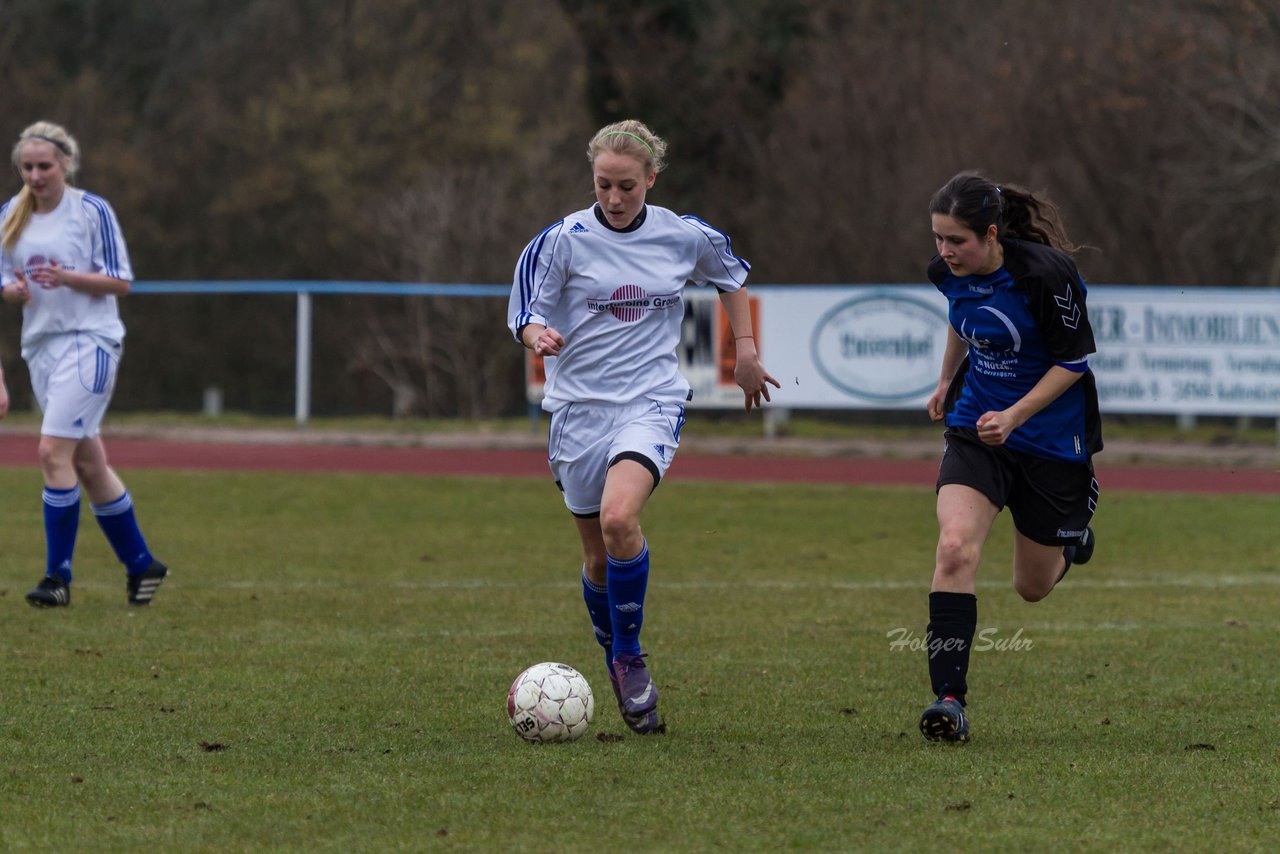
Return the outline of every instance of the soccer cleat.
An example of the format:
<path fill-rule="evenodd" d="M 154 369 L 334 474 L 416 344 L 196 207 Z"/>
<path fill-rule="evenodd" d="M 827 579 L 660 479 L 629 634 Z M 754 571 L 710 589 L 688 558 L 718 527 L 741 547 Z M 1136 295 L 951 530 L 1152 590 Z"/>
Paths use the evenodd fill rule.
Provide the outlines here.
<path fill-rule="evenodd" d="M 658 711 L 656 707 L 647 713 L 639 716 L 631 716 L 623 715 L 623 719 L 627 726 L 634 732 L 641 735 L 662 734 L 666 733 L 666 725 L 661 722 Z"/>
<path fill-rule="evenodd" d="M 665 726 L 661 722 L 656 707 L 646 714 L 636 717 L 630 716 L 626 713 L 618 680 L 612 668 L 608 672 L 611 685 L 624 723 L 637 734 L 665 733 Z"/>
<path fill-rule="evenodd" d="M 650 676 L 644 661 L 644 654 L 623 654 L 614 657 L 613 668 L 616 678 L 621 708 L 626 715 L 636 717 L 644 715 L 656 708 L 658 697 L 657 689 Z"/>
<path fill-rule="evenodd" d="M 923 712 L 919 725 L 922 733 L 927 740 L 941 740 L 962 743 L 968 741 L 969 725 L 962 704 L 953 695 L 945 695 L 940 697 Z"/>
<path fill-rule="evenodd" d="M 60 579 L 50 576 L 45 576 L 36 587 L 25 595 L 29 604 L 35 607 L 55 607 L 68 606 L 70 601 L 70 588 L 68 584 Z"/>
<path fill-rule="evenodd" d="M 149 605 L 158 588 L 168 574 L 168 567 L 159 561 L 153 559 L 152 563 L 145 572 L 127 575 L 127 584 L 128 604 L 143 606 Z"/>
<path fill-rule="evenodd" d="M 630 655 L 624 654 L 614 659 L 609 675 L 622 718 L 628 727 L 638 734 L 665 733 L 665 726 L 661 722 L 657 709 L 657 690 L 643 661 L 644 655 Z"/>

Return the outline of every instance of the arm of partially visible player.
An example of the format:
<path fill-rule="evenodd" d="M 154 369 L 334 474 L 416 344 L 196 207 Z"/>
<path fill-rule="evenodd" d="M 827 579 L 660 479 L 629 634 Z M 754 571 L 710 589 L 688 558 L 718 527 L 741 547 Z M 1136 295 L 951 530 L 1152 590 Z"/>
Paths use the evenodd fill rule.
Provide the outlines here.
<path fill-rule="evenodd" d="M 735 380 L 744 391 L 744 407 L 749 413 L 753 405 L 758 408 L 762 406 L 761 400 L 770 401 L 769 382 L 780 389 L 780 383 L 766 371 L 759 357 L 753 332 L 749 299 L 745 287 L 733 291 L 721 292 L 719 296 L 734 336 L 735 354 Z"/>
<path fill-rule="evenodd" d="M 1002 445 L 1012 432 L 1059 397 L 1083 376 L 1083 372 L 1074 371 L 1058 365 L 1053 365 L 1032 389 L 1012 406 L 1002 411 L 989 411 L 980 416 L 976 423 L 979 438 L 985 443 L 991 445 Z"/>
<path fill-rule="evenodd" d="M 93 295 L 113 295 L 119 297 L 127 296 L 131 288 L 131 282 L 101 273 L 72 271 L 55 261 L 48 264 L 35 267 L 31 272 L 31 279 L 43 288 L 48 289 L 65 286 L 77 291 Z"/>
<path fill-rule="evenodd" d="M 951 384 L 968 351 L 968 343 L 956 333 L 953 327 L 949 326 L 947 339 L 939 381 L 935 390 L 926 403 L 926 409 L 932 421 L 940 421 L 944 416 L 946 398 Z"/>
<path fill-rule="evenodd" d="M 2 367 L 0 367 L 0 418 L 3 418 L 8 412 L 10 404 L 10 400 L 4 376 Z"/>

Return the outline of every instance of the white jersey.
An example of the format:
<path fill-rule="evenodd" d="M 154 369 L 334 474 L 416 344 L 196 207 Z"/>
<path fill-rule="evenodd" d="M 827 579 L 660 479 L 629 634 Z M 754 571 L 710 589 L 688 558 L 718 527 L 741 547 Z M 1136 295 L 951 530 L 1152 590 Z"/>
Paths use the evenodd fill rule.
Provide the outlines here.
<path fill-rule="evenodd" d="M 728 237 L 694 216 L 680 216 L 665 208 L 648 205 L 643 223 L 633 231 L 616 231 L 601 223 L 591 207 L 573 214 L 547 228 L 525 248 L 516 269 L 508 313 L 508 327 L 519 340 L 520 329 L 531 322 L 556 329 L 566 341 L 558 356 L 547 358 L 543 408 L 553 412 L 573 402 L 627 403 L 643 399 L 682 404 L 688 400 L 691 388 L 678 369 L 677 351 L 684 312 L 682 292 L 687 283 L 716 286 L 720 291 L 736 291 L 744 285 L 750 265 L 733 255 Z"/>
<path fill-rule="evenodd" d="M 14 270 L 22 270 L 27 277 L 32 301 L 25 307 L 21 341 L 23 357 L 27 359 L 49 338 L 66 332 L 86 332 L 119 345 L 125 334 L 114 295 L 87 295 L 68 287 L 43 288 L 29 277 L 32 268 L 55 261 L 68 270 L 97 273 L 132 282 L 133 275 L 124 239 L 114 211 L 103 198 L 67 185 L 57 208 L 45 214 L 34 214 L 12 248 L 0 250 L 0 281 L 6 288 L 15 282 Z M 13 203 L 13 198 L 0 209 L 0 223 L 6 218 Z"/>

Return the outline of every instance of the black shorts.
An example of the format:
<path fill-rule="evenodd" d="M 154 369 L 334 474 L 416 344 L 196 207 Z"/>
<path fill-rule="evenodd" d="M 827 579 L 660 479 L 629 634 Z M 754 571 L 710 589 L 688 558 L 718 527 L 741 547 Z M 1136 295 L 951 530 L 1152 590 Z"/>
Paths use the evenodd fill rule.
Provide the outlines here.
<path fill-rule="evenodd" d="M 1079 463 L 1047 459 L 1012 450 L 1002 445 L 994 446 L 983 443 L 973 428 L 949 427 L 944 437 L 946 443 L 937 481 L 936 489 L 948 484 L 961 484 L 980 491 L 998 508 L 1008 508 L 1018 531 L 1035 542 L 1045 545 L 1070 545 L 1077 541 L 1094 514 L 1099 494 L 1091 461 Z"/>

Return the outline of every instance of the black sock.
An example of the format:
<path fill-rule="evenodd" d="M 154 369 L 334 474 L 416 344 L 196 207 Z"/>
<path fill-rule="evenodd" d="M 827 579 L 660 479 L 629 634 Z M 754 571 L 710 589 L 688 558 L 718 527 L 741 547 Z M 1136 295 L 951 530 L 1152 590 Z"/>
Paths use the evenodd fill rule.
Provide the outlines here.
<path fill-rule="evenodd" d="M 1069 570 L 1073 563 L 1076 555 L 1077 547 L 1074 545 L 1063 547 L 1063 555 L 1065 563 L 1064 567 L 1054 585 L 1063 579 Z"/>
<path fill-rule="evenodd" d="M 976 596 L 972 594 L 945 592 L 932 592 L 929 596 L 930 620 L 928 630 L 929 671 L 935 696 L 953 695 L 964 705 L 967 686 L 966 682 L 970 651 L 976 628 L 977 617 Z"/>

